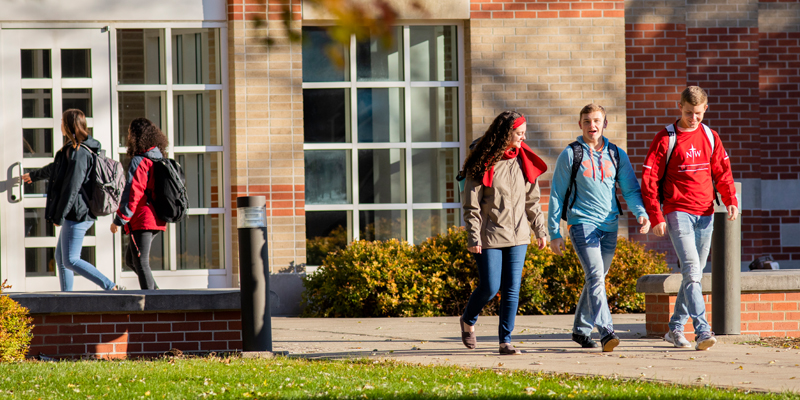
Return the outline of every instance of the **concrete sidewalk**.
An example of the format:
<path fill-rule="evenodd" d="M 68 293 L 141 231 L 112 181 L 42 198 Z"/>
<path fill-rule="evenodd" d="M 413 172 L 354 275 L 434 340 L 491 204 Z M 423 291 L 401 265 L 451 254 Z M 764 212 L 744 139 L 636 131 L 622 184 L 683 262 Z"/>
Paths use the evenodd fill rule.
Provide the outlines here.
<path fill-rule="evenodd" d="M 615 328 L 622 342 L 612 353 L 603 353 L 598 349 L 582 349 L 570 339 L 573 316 L 518 316 L 512 342 L 524 352 L 519 356 L 500 356 L 497 352 L 497 317 L 480 317 L 476 328 L 478 348 L 470 351 L 461 344 L 458 317 L 343 319 L 272 318 L 273 351 L 288 351 L 290 356 L 318 358 L 373 357 L 423 364 L 447 364 L 471 367 L 512 369 L 590 375 L 616 376 L 686 384 L 702 384 L 765 391 L 800 393 L 800 351 L 739 344 L 754 337 L 717 337 L 721 341 L 709 351 L 675 348 L 659 338 L 645 338 L 644 314 L 614 315 Z"/>

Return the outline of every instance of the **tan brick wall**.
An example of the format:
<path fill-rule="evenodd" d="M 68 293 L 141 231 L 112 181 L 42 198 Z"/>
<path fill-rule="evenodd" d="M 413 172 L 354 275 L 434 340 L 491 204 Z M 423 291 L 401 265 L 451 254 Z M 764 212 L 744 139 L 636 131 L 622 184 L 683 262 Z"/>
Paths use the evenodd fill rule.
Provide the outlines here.
<path fill-rule="evenodd" d="M 625 43 L 624 18 L 549 18 L 517 19 L 473 19 L 468 23 L 467 54 L 467 142 L 482 135 L 496 116 L 505 109 L 514 109 L 524 114 L 528 121 L 527 143 L 548 163 L 548 172 L 542 180 L 543 205 L 549 201 L 549 182 L 558 154 L 580 134 L 577 114 L 582 107 L 592 101 L 606 107 L 609 121 L 606 136 L 622 147 L 626 147 Z"/>
<path fill-rule="evenodd" d="M 758 21 L 759 33 L 773 32 L 800 32 L 800 3 L 775 2 L 777 3 L 759 3 Z"/>
<path fill-rule="evenodd" d="M 304 171 L 303 154 L 302 83 L 301 45 L 288 43 L 281 21 L 274 20 L 272 11 L 275 5 L 290 4 L 299 13 L 299 1 L 269 1 L 269 14 L 263 5 L 257 7 L 241 1 L 231 0 L 229 4 L 229 54 L 231 165 L 232 205 L 237 196 L 262 195 L 267 197 L 269 262 L 272 273 L 295 272 L 295 267 L 305 263 Z M 233 272 L 238 275 L 238 245 L 235 219 L 233 225 Z M 258 28 L 252 20 L 254 16 L 266 19 L 266 27 Z M 268 48 L 262 43 L 265 36 L 275 39 L 275 44 Z M 292 24 L 294 29 L 299 30 L 301 24 L 297 21 Z"/>

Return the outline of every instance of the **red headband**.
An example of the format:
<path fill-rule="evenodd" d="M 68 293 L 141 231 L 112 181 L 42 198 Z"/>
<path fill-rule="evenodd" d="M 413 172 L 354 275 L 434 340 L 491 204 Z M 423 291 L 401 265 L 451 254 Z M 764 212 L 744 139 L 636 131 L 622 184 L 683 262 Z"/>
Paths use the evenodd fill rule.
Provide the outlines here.
<path fill-rule="evenodd" d="M 512 130 L 517 128 L 527 121 L 526 120 L 524 116 L 520 116 L 519 118 L 515 119 L 513 124 L 512 126 Z"/>

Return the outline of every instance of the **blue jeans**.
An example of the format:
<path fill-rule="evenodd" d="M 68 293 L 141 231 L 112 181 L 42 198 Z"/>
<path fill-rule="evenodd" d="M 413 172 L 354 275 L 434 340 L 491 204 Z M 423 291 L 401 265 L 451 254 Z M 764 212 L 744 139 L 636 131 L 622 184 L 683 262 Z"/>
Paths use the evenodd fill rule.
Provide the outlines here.
<path fill-rule="evenodd" d="M 501 298 L 498 333 L 499 337 L 499 343 L 510 343 L 518 306 L 522 272 L 527 250 L 527 245 L 520 245 L 516 246 L 494 249 L 482 249 L 482 254 L 475 254 L 478 266 L 480 282 L 478 286 L 471 295 L 462 317 L 463 321 L 470 325 L 475 324 L 482 309 L 500 290 Z"/>
<path fill-rule="evenodd" d="M 695 333 L 709 332 L 710 328 L 705 315 L 705 304 L 702 293 L 701 282 L 703 271 L 706 265 L 710 248 L 713 228 L 713 214 L 709 216 L 699 216 L 679 211 L 669 213 L 665 216 L 668 233 L 681 264 L 682 283 L 677 296 L 674 311 L 669 323 L 670 330 L 677 330 L 682 332 L 688 318 L 692 318 Z"/>
<path fill-rule="evenodd" d="M 576 308 L 573 333 L 591 337 L 592 328 L 596 326 L 601 338 L 613 332 L 613 324 L 611 314 L 608 306 L 605 288 L 605 279 L 613 259 L 617 243 L 617 232 L 605 232 L 590 225 L 579 224 L 571 226 L 570 233 L 572 243 L 585 273 L 585 283 Z"/>
<path fill-rule="evenodd" d="M 55 259 L 58 269 L 58 274 L 62 291 L 73 291 L 74 271 L 106 290 L 110 290 L 114 288 L 115 284 L 101 273 L 97 268 L 80 258 L 84 236 L 88 230 L 94 223 L 94 221 L 77 222 L 64 220 L 57 243 L 55 254 Z"/>

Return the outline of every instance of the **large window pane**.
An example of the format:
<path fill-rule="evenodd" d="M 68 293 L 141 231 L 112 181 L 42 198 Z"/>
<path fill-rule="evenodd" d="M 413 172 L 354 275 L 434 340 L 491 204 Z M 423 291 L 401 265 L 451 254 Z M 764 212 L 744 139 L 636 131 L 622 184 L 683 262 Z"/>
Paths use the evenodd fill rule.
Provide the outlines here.
<path fill-rule="evenodd" d="M 26 276 L 56 276 L 55 268 L 56 269 L 54 256 L 55 252 L 55 248 L 50 247 L 46 248 L 25 248 L 25 260 Z"/>
<path fill-rule="evenodd" d="M 23 79 L 30 78 L 39 79 L 52 77 L 51 70 L 51 49 L 37 49 L 33 50 L 23 49 L 21 52 L 21 74 Z"/>
<path fill-rule="evenodd" d="M 305 151 L 304 155 L 305 163 L 305 198 L 306 204 L 344 204 L 351 203 L 349 179 L 351 172 L 350 152 L 345 150 L 333 150 L 329 151 Z"/>
<path fill-rule="evenodd" d="M 411 26 L 410 31 L 410 54 L 411 62 L 410 72 L 412 81 L 454 81 L 458 80 L 457 71 L 457 39 L 455 26 Z"/>
<path fill-rule="evenodd" d="M 403 88 L 376 88 L 374 89 L 357 89 L 358 105 L 358 141 L 363 143 L 386 142 L 401 142 L 405 140 L 404 127 L 404 111 Z"/>
<path fill-rule="evenodd" d="M 202 28 L 195 29 L 172 29 L 172 71 L 174 84 L 220 84 L 219 57 L 220 44 L 218 34 L 218 29 Z"/>
<path fill-rule="evenodd" d="M 175 157 L 176 161 L 183 167 L 186 179 L 186 188 L 190 208 L 217 208 L 224 207 L 224 188 L 222 184 L 223 175 L 222 162 L 222 152 L 212 152 L 214 153 L 190 154 L 177 154 Z"/>
<path fill-rule="evenodd" d="M 25 237 L 55 237 L 55 228 L 53 224 L 45 220 L 45 208 L 24 208 L 25 222 Z"/>
<path fill-rule="evenodd" d="M 88 89 L 62 89 L 62 112 L 68 109 L 80 109 L 88 119 L 92 117 L 92 90 L 87 88 Z"/>
<path fill-rule="evenodd" d="M 46 180 L 41 180 L 30 183 L 23 183 L 23 193 L 26 195 L 39 195 L 46 194 L 48 180 L 44 179 Z M 24 168 L 24 173 L 30 173 L 38 168 Z M 34 196 L 37 197 L 42 197 L 40 196 Z"/>
<path fill-rule="evenodd" d="M 349 79 L 349 48 L 331 39 L 325 27 L 302 27 L 303 43 L 302 47 L 303 79 L 304 82 L 337 82 Z"/>
<path fill-rule="evenodd" d="M 458 141 L 458 127 L 457 88 L 451 87 L 440 87 L 436 88 L 411 88 L 411 109 L 412 141 L 419 142 L 453 142 Z"/>
<path fill-rule="evenodd" d="M 151 270 L 168 270 L 168 258 L 165 252 L 165 247 L 164 242 L 165 232 L 159 232 L 154 238 L 151 243 L 151 247 L 149 261 Z M 128 267 L 125 260 L 129 246 L 133 246 L 130 239 L 130 235 L 125 234 L 121 236 L 122 238 L 122 250 L 123 270 L 128 271 L 134 271 Z M 128 288 L 132 290 L 136 288 Z"/>
<path fill-rule="evenodd" d="M 329 253 L 345 248 L 351 240 L 352 230 L 350 223 L 351 219 L 351 212 L 347 211 L 310 211 L 306 213 L 306 250 L 307 264 L 317 266 L 322 264 Z"/>
<path fill-rule="evenodd" d="M 458 172 L 458 149 L 452 148 L 444 149 L 412 149 L 413 201 L 417 203 L 435 203 L 446 202 L 451 203 L 459 201 L 454 178 Z"/>
<path fill-rule="evenodd" d="M 143 117 L 148 119 L 161 128 L 162 131 L 166 132 L 166 127 L 162 125 L 162 117 L 165 113 L 166 104 L 163 92 L 119 92 L 118 96 L 119 100 L 119 142 L 122 147 L 126 146 L 128 128 L 131 121 L 137 118 Z"/>
<path fill-rule="evenodd" d="M 394 203 L 402 203 L 406 202 L 405 193 L 405 149 L 377 149 L 373 150 L 358 150 L 359 185 L 359 202 L 365 204 Z"/>
<path fill-rule="evenodd" d="M 175 124 L 174 145 L 179 146 L 222 146 L 221 111 L 220 91 L 200 91 L 194 92 L 174 91 L 173 96 L 173 104 Z"/>
<path fill-rule="evenodd" d="M 367 210 L 359 212 L 360 226 L 359 225 L 360 239 L 372 241 L 378 240 L 383 241 L 394 239 L 399 239 L 403 240 L 406 236 L 406 211 L 402 210 Z"/>
<path fill-rule="evenodd" d="M 414 215 L 414 238 L 413 240 L 414 244 L 419 244 L 431 237 L 441 234 L 446 233 L 448 228 L 460 225 L 459 214 L 461 209 L 449 209 L 427 210 L 417 209 L 413 211 Z"/>
<path fill-rule="evenodd" d="M 22 118 L 52 118 L 52 89 L 22 89 Z"/>
<path fill-rule="evenodd" d="M 62 78 L 91 78 L 91 49 L 61 49 L 61 60 Z"/>
<path fill-rule="evenodd" d="M 123 84 L 165 84 L 163 77 L 164 42 L 163 37 L 163 30 L 157 29 L 117 29 L 117 49 L 118 83 Z"/>
<path fill-rule="evenodd" d="M 367 41 L 358 43 L 356 52 L 357 74 L 358 81 L 403 81 L 402 27 L 396 27 L 393 31 L 393 40 L 388 47 L 384 46 L 382 38 L 374 37 Z"/>
<path fill-rule="evenodd" d="M 23 129 L 23 158 L 49 157 L 53 157 L 53 129 Z"/>
<path fill-rule="evenodd" d="M 220 214 L 213 215 L 189 215 L 177 224 L 177 240 L 178 244 L 177 255 L 178 269 L 223 269 L 224 231 L 224 217 Z"/>
<path fill-rule="evenodd" d="M 341 143 L 350 141 L 350 112 L 349 89 L 303 89 L 304 143 Z"/>

